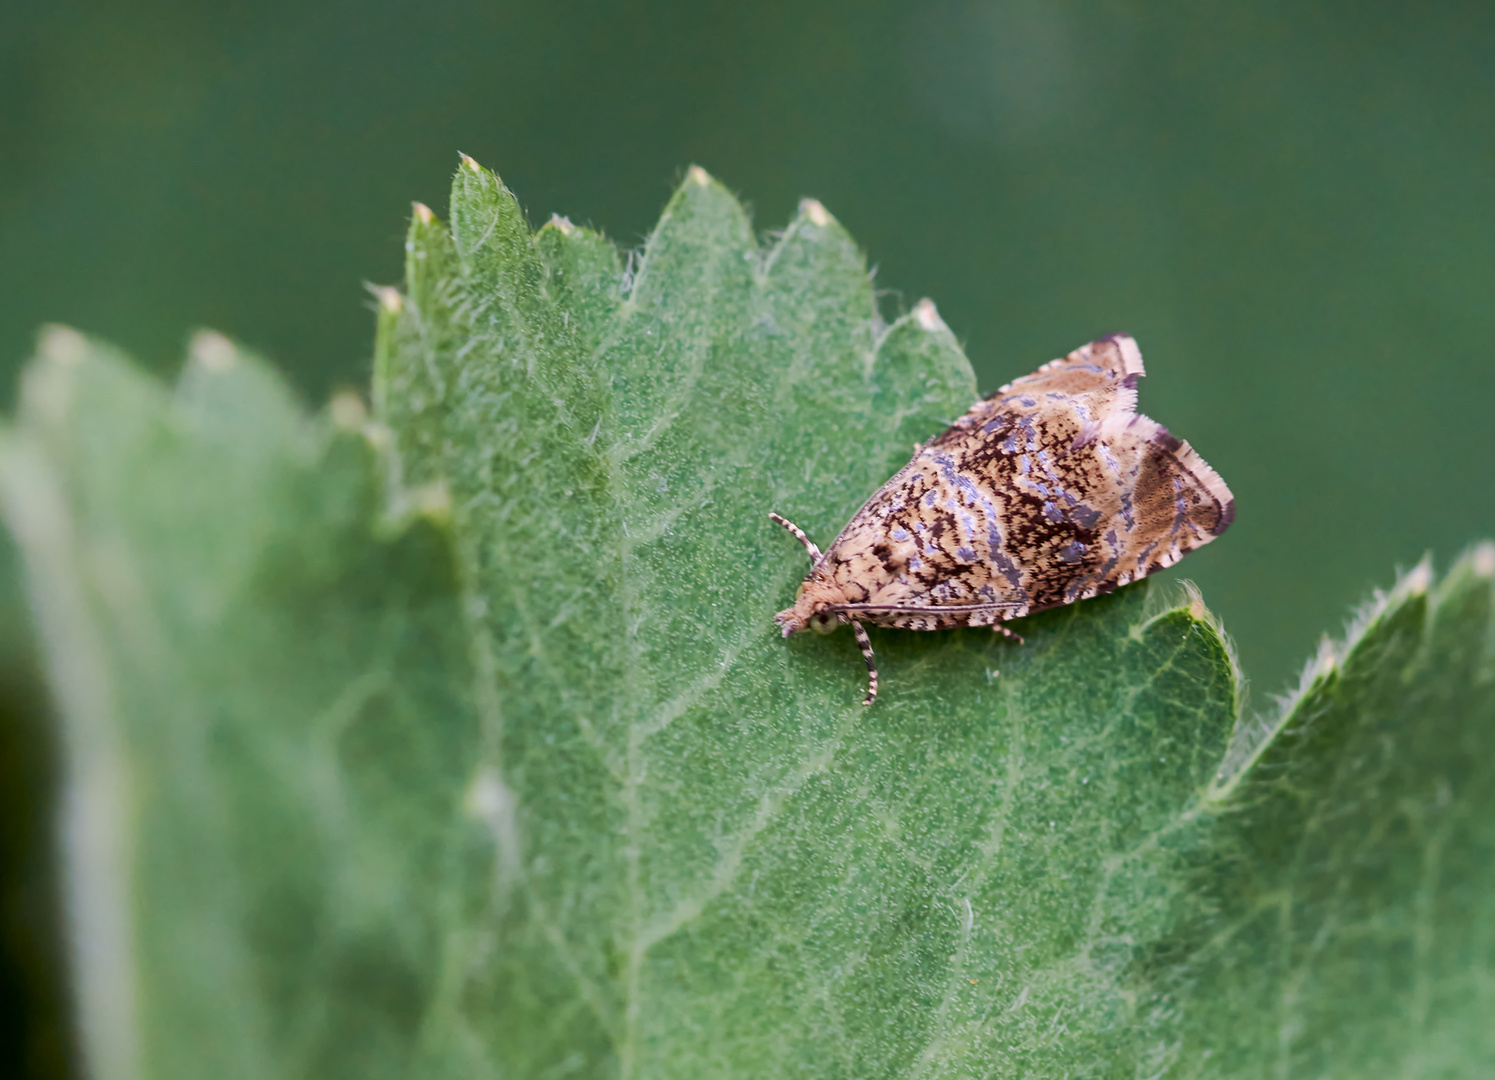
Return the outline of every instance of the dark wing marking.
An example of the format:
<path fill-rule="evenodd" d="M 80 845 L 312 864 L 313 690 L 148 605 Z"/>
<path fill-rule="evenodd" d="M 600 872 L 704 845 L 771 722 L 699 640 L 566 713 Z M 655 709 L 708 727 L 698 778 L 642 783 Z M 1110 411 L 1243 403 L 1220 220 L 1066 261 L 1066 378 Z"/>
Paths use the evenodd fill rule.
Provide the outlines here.
<path fill-rule="evenodd" d="M 1055 574 L 1043 587 L 1034 589 L 1035 611 L 1108 592 L 1176 563 L 1186 554 L 1224 532 L 1234 518 L 1234 499 L 1224 481 L 1191 447 L 1145 416 L 1117 414 L 1103 422 L 1093 448 L 1122 499 L 1119 512 L 1103 519 L 1081 539 L 1086 544 L 1086 555 L 1067 573 Z"/>
<path fill-rule="evenodd" d="M 1178 550 L 1174 559 L 1224 532 L 1234 519 L 1234 498 L 1224 480 L 1186 442 L 1173 436 L 1163 427 L 1145 417 L 1140 417 L 1136 428 L 1152 427 L 1136 480 L 1132 499 L 1140 521 L 1151 523 L 1176 539 Z"/>

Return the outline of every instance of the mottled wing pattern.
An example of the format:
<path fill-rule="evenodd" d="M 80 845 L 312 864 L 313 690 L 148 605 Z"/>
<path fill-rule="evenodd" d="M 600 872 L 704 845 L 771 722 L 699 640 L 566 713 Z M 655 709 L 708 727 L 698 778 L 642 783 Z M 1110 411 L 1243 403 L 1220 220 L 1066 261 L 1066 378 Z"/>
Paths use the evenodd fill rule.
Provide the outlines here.
<path fill-rule="evenodd" d="M 1134 412 L 1136 403 L 1136 380 L 1145 373 L 1140 351 L 1133 339 L 1125 335 L 1114 335 L 1085 345 L 1064 357 L 1049 362 L 1032 373 L 1001 388 L 971 410 L 973 414 L 988 403 L 1026 396 L 1060 395 L 1079 402 L 1078 414 L 1084 419 L 1092 417 L 1097 421 L 1114 412 Z"/>
<path fill-rule="evenodd" d="M 1168 565 L 1223 532 L 1233 519 L 1234 501 L 1224 482 L 1190 447 L 1136 410 L 1135 380 L 1144 373 L 1140 352 L 1131 337 L 1116 335 L 1092 343 L 1004 387 L 928 444 L 857 513 L 815 566 L 801 595 L 807 606 L 877 624 L 914 629 L 995 623 L 1113 590 Z"/>

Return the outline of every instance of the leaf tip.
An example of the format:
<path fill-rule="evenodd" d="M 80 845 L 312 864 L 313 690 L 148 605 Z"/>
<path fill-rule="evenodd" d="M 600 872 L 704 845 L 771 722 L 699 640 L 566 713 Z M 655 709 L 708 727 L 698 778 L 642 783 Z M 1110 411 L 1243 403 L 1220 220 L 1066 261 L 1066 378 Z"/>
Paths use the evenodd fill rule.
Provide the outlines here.
<path fill-rule="evenodd" d="M 822 203 L 818 200 L 811 198 L 802 199 L 799 206 L 801 215 L 807 218 L 815 225 L 819 227 L 826 227 L 832 224 L 834 219 Z"/>
<path fill-rule="evenodd" d="M 687 172 L 687 182 L 702 187 L 709 187 L 712 182 L 711 176 L 701 167 L 697 165 L 692 165 Z"/>
<path fill-rule="evenodd" d="M 1359 607 L 1347 625 L 1342 644 L 1334 648 L 1337 661 L 1342 661 L 1383 618 L 1409 601 L 1426 596 L 1433 582 L 1433 569 L 1430 555 L 1425 555 L 1421 561 L 1409 571 L 1402 573 L 1389 591 L 1375 590 L 1370 599 Z"/>
<path fill-rule="evenodd" d="M 38 354 L 41 359 L 63 366 L 75 366 L 82 362 L 88 351 L 88 344 L 85 336 L 73 328 L 57 324 L 44 326 L 39 337 Z"/>
<path fill-rule="evenodd" d="M 1326 633 L 1320 636 L 1316 653 L 1305 663 L 1299 676 L 1298 685 L 1286 693 L 1274 697 L 1278 719 L 1272 725 L 1274 731 L 1281 723 L 1313 689 L 1319 682 L 1332 676 L 1339 667 L 1341 660 L 1341 650 L 1331 636 Z"/>
<path fill-rule="evenodd" d="M 1495 577 L 1495 543 L 1484 541 L 1476 545 L 1470 553 L 1470 564 L 1475 574 L 1485 578 Z"/>
<path fill-rule="evenodd" d="M 213 373 L 227 372 L 238 365 L 238 352 L 232 342 L 223 335 L 214 331 L 204 329 L 194 333 L 189 344 L 189 361 L 206 372 Z"/>
<path fill-rule="evenodd" d="M 430 225 L 434 218 L 433 211 L 425 204 L 418 201 L 412 202 L 412 214 L 415 220 L 422 225 Z M 464 159 L 470 161 L 471 159 L 463 155 Z"/>
<path fill-rule="evenodd" d="M 1321 635 L 1316 655 L 1306 664 L 1301 677 L 1304 693 L 1317 680 L 1333 673 L 1339 662 L 1339 652 L 1332 637 L 1328 633 Z"/>
<path fill-rule="evenodd" d="M 1426 594 L 1432 585 L 1433 577 L 1433 570 L 1430 556 L 1426 556 L 1398 582 L 1392 593 L 1405 597 L 1413 597 Z"/>
<path fill-rule="evenodd" d="M 329 403 L 329 415 L 334 426 L 343 431 L 359 431 L 365 427 L 368 417 L 367 410 L 360 396 L 352 391 L 345 390 L 336 394 Z"/>
<path fill-rule="evenodd" d="M 467 169 L 475 173 L 482 173 L 482 167 L 475 159 L 465 153 L 459 152 L 460 167 Z"/>
<path fill-rule="evenodd" d="M 569 218 L 563 215 L 552 213 L 551 217 L 546 226 L 557 229 L 562 235 L 569 237 L 578 232 L 577 227 L 571 222 Z"/>
<path fill-rule="evenodd" d="M 949 329 L 941 318 L 933 301 L 928 298 L 923 298 L 915 305 L 913 313 L 916 321 L 921 328 L 929 332 L 945 331 Z"/>
<path fill-rule="evenodd" d="M 403 297 L 397 288 L 389 286 L 374 286 L 372 290 L 382 312 L 390 314 L 398 314 L 402 309 Z"/>

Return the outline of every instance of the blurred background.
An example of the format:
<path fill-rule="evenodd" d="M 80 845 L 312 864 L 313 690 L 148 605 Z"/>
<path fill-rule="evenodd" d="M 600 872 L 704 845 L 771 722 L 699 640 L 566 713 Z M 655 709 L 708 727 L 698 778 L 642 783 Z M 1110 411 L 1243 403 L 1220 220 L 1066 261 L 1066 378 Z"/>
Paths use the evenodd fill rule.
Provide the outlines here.
<path fill-rule="evenodd" d="M 754 3 L 452 0 L 360 3 L 5 0 L 0 32 L 0 401 L 7 409 L 38 324 L 60 320 L 119 343 L 164 377 L 177 370 L 191 328 L 213 326 L 271 356 L 315 405 L 334 387 L 367 385 L 373 324 L 363 283 L 397 281 L 410 199 L 443 211 L 459 149 L 497 170 L 539 224 L 554 210 L 601 229 L 626 248 L 640 244 L 687 164 L 700 163 L 751 203 L 760 230 L 782 226 L 802 196 L 818 196 L 866 248 L 890 315 L 929 295 L 966 345 L 984 392 L 1108 330 L 1134 333 L 1148 361 L 1142 408 L 1193 443 L 1235 490 L 1239 520 L 1226 537 L 1182 565 L 1236 639 L 1257 710 L 1292 679 L 1324 631 L 1338 632 L 1351 606 L 1431 550 L 1442 567 L 1472 539 L 1495 534 L 1491 463 L 1495 369 L 1495 7 L 1478 3 L 982 0 L 758 0 Z M 0 1074 L 63 1077 L 68 1057 L 48 844 L 51 755 L 7 548 L 0 566 Z"/>

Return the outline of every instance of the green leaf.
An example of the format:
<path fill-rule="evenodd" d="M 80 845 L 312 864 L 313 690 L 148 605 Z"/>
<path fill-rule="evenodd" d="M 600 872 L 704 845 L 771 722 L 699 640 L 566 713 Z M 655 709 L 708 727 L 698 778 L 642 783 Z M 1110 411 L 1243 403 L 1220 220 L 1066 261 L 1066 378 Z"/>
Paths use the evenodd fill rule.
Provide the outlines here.
<path fill-rule="evenodd" d="M 259 360 L 204 334 L 174 394 L 70 330 L 47 335 L 0 451 L 0 496 L 23 550 L 68 750 L 67 862 L 80 1019 L 92 1070 L 101 1077 L 450 1076 L 454 1077 L 1449 1076 L 1489 1059 L 1491 814 L 1492 553 L 1480 548 L 1432 593 L 1421 571 L 1383 602 L 1278 718 L 1238 719 L 1238 680 L 1227 645 L 1197 596 L 1170 606 L 1142 586 L 1024 620 L 1020 647 L 983 631 L 877 634 L 884 689 L 875 709 L 861 708 L 862 664 L 848 634 L 780 640 L 770 620 L 807 569 L 802 549 L 766 519 L 776 509 L 826 541 L 870 492 L 975 396 L 969 365 L 929 302 L 884 326 L 860 252 L 817 202 L 764 248 L 734 197 L 692 169 L 637 258 L 560 218 L 533 234 L 498 178 L 465 160 L 453 185 L 449 228 L 417 206 L 403 291 L 380 290 L 372 422 L 349 397 L 309 419 Z"/>
<path fill-rule="evenodd" d="M 1495 627 L 1491 595 L 1495 545 L 1473 550 L 1434 588 L 1429 567 L 1421 565 L 1359 615 L 1342 647 L 1326 643 L 1275 722 L 1242 731 L 1211 801 L 1218 820 L 1211 843 L 1193 868 L 1184 918 L 1159 953 L 1181 950 L 1190 958 L 1182 971 L 1161 978 L 1187 1006 L 1187 1024 L 1171 1075 L 1194 1077 L 1467 1077 L 1487 1075 L 1495 1061 L 1495 840 Z"/>
<path fill-rule="evenodd" d="M 51 331 L 23 385 L 20 427 L 4 440 L 3 483 L 8 516 L 26 554 L 67 755 L 65 859 L 78 1002 L 88 1063 L 97 1077 L 403 1075 L 436 992 L 455 912 L 479 901 L 487 855 L 461 827 L 460 800 L 480 745 L 447 534 L 429 519 L 414 520 L 392 537 L 382 522 L 370 446 L 360 433 L 306 420 L 277 377 L 215 335 L 201 335 L 175 395 L 72 331 Z"/>

